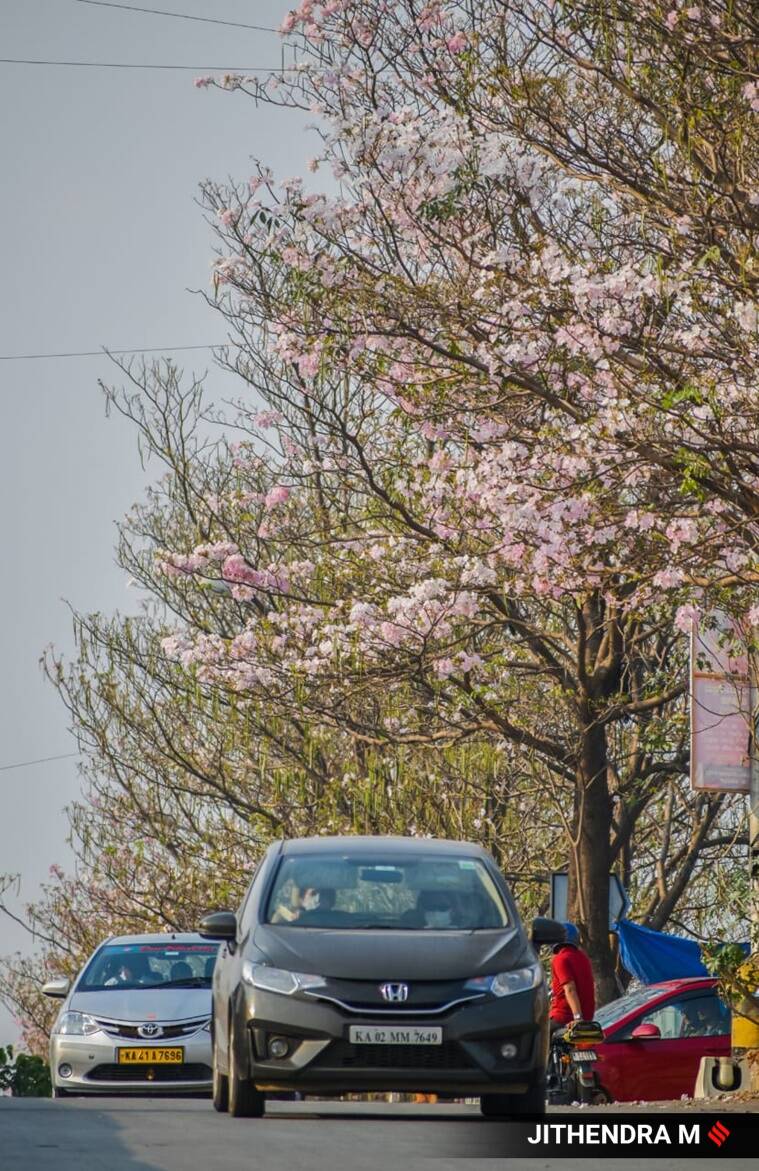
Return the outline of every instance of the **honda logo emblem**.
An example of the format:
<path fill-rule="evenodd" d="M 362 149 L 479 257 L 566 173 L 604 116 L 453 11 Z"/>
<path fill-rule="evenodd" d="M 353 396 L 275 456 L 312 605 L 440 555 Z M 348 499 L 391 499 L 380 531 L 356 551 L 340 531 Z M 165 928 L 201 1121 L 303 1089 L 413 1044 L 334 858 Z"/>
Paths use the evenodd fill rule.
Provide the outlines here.
<path fill-rule="evenodd" d="M 397 1003 L 407 1002 L 409 992 L 409 986 L 405 983 L 385 983 L 380 986 L 379 990 L 384 1000 L 388 1002 Z"/>

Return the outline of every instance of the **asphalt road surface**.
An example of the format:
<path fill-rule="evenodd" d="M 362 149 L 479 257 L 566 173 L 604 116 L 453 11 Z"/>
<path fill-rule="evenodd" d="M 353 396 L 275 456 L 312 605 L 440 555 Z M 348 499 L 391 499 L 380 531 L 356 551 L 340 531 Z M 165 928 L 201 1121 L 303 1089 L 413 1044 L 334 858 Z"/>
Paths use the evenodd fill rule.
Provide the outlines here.
<path fill-rule="evenodd" d="M 234 1119 L 216 1114 L 207 1100 L 95 1098 L 68 1101 L 0 1098 L 0 1170 L 11 1171 L 240 1171 L 247 1168 L 268 1171 L 328 1168 L 332 1171 L 405 1171 L 425 1160 L 438 1171 L 465 1166 L 486 1149 L 490 1123 L 483 1121 L 474 1105 L 389 1105 L 382 1103 L 270 1102 L 264 1120 Z M 482 1166 L 516 1171 L 554 1168 L 558 1171 L 633 1171 L 635 1160 L 583 1156 L 555 1159 L 544 1153 L 533 1158 L 489 1158 Z M 652 1152 L 646 1160 L 647 1171 L 663 1171 L 708 1166 L 710 1159 L 685 1159 Z M 754 1168 L 754 1160 L 732 1159 L 730 1168 Z M 651 1106 L 637 1108 L 650 1117 Z"/>

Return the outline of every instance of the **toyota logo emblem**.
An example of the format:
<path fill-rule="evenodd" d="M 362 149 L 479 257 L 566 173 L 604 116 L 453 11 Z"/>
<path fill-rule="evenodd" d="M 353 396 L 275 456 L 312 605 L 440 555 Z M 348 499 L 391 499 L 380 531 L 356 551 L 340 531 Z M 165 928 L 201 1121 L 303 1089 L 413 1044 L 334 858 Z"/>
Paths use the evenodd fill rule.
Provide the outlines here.
<path fill-rule="evenodd" d="M 395 1003 L 402 1003 L 407 1001 L 409 993 L 409 986 L 405 983 L 387 983 L 380 985 L 379 990 L 381 995 L 385 1001 Z"/>
<path fill-rule="evenodd" d="M 138 1027 L 137 1031 L 140 1037 L 147 1039 L 159 1037 L 163 1035 L 163 1030 L 161 1026 L 153 1023 L 148 1023 Z"/>

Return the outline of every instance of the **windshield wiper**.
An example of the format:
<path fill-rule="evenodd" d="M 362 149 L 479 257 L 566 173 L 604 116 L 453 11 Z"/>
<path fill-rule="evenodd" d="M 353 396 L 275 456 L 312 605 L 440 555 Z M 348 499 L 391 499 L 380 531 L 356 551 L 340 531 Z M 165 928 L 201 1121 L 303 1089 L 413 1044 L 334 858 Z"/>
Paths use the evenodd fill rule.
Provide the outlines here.
<path fill-rule="evenodd" d="M 156 988 L 179 987 L 211 987 L 211 979 L 207 977 L 197 976 L 195 977 L 189 977 L 165 982 L 152 986 Z"/>
<path fill-rule="evenodd" d="M 349 925 L 345 925 L 344 929 L 349 930 L 359 929 L 380 931 L 385 930 L 389 931 L 414 930 L 414 928 L 404 927 L 403 925 L 395 924 L 377 923 L 366 922 L 362 923 L 352 923 Z M 333 928 L 338 930 L 344 928 Z"/>

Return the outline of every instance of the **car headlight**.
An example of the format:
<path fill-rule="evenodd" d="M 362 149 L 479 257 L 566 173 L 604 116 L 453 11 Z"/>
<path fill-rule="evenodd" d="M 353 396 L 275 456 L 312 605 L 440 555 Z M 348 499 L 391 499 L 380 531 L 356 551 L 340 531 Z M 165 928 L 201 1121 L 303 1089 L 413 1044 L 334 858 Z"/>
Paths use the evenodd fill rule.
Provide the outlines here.
<path fill-rule="evenodd" d="M 540 985 L 544 978 L 542 966 L 538 964 L 509 971 L 490 976 L 477 977 L 468 981 L 465 987 L 468 989 L 491 993 L 497 997 L 500 997 L 529 990 Z"/>
<path fill-rule="evenodd" d="M 244 982 L 256 988 L 286 995 L 292 995 L 298 992 L 324 985 L 324 979 L 320 976 L 294 972 L 248 961 L 244 961 L 242 967 L 242 978 Z"/>
<path fill-rule="evenodd" d="M 101 1031 L 101 1027 L 93 1017 L 85 1013 L 74 1011 L 66 1011 L 60 1017 L 55 1026 L 55 1033 L 59 1035 L 74 1036 L 88 1036 L 94 1033 Z"/>

